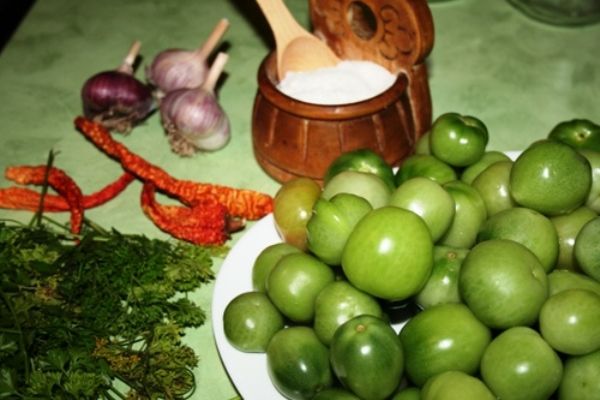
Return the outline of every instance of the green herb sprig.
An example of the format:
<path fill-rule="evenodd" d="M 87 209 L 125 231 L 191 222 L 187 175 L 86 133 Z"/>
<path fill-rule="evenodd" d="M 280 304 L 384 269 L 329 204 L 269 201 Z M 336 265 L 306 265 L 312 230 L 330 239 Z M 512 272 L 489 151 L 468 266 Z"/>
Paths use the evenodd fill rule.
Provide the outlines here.
<path fill-rule="evenodd" d="M 192 371 L 199 361 L 193 349 L 182 342 L 185 328 L 201 326 L 205 321 L 205 312 L 190 300 L 188 295 L 215 277 L 212 270 L 213 257 L 222 255 L 227 249 L 195 246 L 184 242 L 166 241 L 103 229 L 87 220 L 81 235 L 73 236 L 59 224 L 52 224 L 45 217 L 30 225 L 0 222 L 0 398 L 39 399 L 43 398 L 62 399 L 182 399 L 190 396 L 197 385 Z"/>

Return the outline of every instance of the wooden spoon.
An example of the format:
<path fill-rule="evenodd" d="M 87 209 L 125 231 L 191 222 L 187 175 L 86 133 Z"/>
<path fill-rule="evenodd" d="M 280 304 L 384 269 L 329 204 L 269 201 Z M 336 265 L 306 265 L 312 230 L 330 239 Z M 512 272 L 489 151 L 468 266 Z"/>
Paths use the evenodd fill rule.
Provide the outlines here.
<path fill-rule="evenodd" d="M 289 71 L 306 71 L 324 67 L 332 67 L 341 61 L 332 50 L 322 41 L 304 29 L 293 17 L 282 0 L 257 0 L 258 3 L 270 26 L 275 38 L 276 45 L 277 67 L 278 80 L 282 80 Z"/>

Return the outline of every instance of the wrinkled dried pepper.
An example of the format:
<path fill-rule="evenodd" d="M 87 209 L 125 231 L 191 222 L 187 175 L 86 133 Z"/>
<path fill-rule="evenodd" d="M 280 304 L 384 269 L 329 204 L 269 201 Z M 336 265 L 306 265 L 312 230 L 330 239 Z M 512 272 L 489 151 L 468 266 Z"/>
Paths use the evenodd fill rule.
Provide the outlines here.
<path fill-rule="evenodd" d="M 208 183 L 202 183 L 177 179 L 171 176 L 159 167 L 150 163 L 130 150 L 122 144 L 114 140 L 107 129 L 101 125 L 83 117 L 78 117 L 75 121 L 76 127 L 103 152 L 119 161 L 124 169 L 135 175 L 143 181 L 152 183 L 156 189 L 172 197 L 176 198 L 186 205 L 191 206 L 206 199 L 206 197 L 214 197 L 226 207 L 231 216 L 245 218 L 251 220 L 259 219 L 273 210 L 273 199 L 269 195 L 251 190 L 239 189 Z"/>
<path fill-rule="evenodd" d="M 71 232 L 76 234 L 80 233 L 83 220 L 83 216 L 84 210 L 82 202 L 82 193 L 79 187 L 72 178 L 67 175 L 63 170 L 53 167 L 49 169 L 45 166 L 37 166 L 35 167 L 8 167 L 5 173 L 7 178 L 21 184 L 28 184 L 30 183 L 43 184 L 47 181 L 48 185 L 56 191 L 59 195 L 63 197 L 67 204 L 70 212 L 70 222 Z"/>
<path fill-rule="evenodd" d="M 20 210 L 37 211 L 40 205 L 41 193 L 27 188 L 16 187 L 0 188 L 0 208 L 16 209 Z M 125 172 L 118 179 L 99 190 L 89 195 L 82 195 L 81 203 L 84 209 L 94 208 L 107 202 L 115 197 L 123 191 L 135 178 L 132 174 Z M 31 184 L 40 185 L 44 184 L 44 177 L 46 166 L 13 166 L 7 168 L 5 172 L 6 178 L 22 184 Z M 46 194 L 44 197 L 43 207 L 43 211 L 48 212 L 58 212 L 69 211 L 70 207 L 65 198 L 59 195 Z"/>
<path fill-rule="evenodd" d="M 229 238 L 228 223 L 227 225 L 228 213 L 226 207 L 209 197 L 191 207 L 184 206 L 159 204 L 155 198 L 155 188 L 153 184 L 144 183 L 141 197 L 141 203 L 144 213 L 162 230 L 177 238 L 198 244 L 206 244 L 221 245 Z"/>
<path fill-rule="evenodd" d="M 84 209 L 97 206 L 113 198 L 122 191 L 137 177 L 144 183 L 141 199 L 143 211 L 159 228 L 177 238 L 198 244 L 222 244 L 229 238 L 231 233 L 243 228 L 245 219 L 258 219 L 272 211 L 273 205 L 273 198 L 266 194 L 250 190 L 232 188 L 225 186 L 176 179 L 157 166 L 148 162 L 113 139 L 109 131 L 99 124 L 79 116 L 75 121 L 77 128 L 102 151 L 119 161 L 126 172 L 117 180 L 99 191 L 87 196 L 82 195 L 80 188 L 65 172 L 57 168 L 45 166 L 23 166 L 6 168 L 6 177 L 20 184 L 49 184 L 59 195 L 41 194 L 26 188 L 15 187 L 0 189 L 0 207 L 32 210 L 38 210 L 41 203 L 44 211 L 71 211 L 71 230 L 75 233 L 79 233 L 82 225 Z M 155 196 L 157 190 L 180 201 L 183 205 L 165 205 L 157 203 Z"/>
<path fill-rule="evenodd" d="M 0 208 L 8 209 L 32 211 L 37 211 L 40 206 L 41 194 L 35 190 L 19 187 L 9 187 L 0 189 Z M 63 197 L 56 195 L 46 194 L 44 198 L 43 209 L 44 212 L 60 212 L 69 211 L 69 206 Z"/>

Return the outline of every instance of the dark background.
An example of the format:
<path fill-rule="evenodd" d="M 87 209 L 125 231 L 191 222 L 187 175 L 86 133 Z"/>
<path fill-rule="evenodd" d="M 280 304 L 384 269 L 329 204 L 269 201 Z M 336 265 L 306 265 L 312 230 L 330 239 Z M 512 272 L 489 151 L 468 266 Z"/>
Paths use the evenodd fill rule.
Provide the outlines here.
<path fill-rule="evenodd" d="M 3 50 L 6 44 L 10 39 L 12 35 L 35 1 L 36 0 L 14 0 L 10 1 L 3 1 L 0 5 L 0 52 Z"/>

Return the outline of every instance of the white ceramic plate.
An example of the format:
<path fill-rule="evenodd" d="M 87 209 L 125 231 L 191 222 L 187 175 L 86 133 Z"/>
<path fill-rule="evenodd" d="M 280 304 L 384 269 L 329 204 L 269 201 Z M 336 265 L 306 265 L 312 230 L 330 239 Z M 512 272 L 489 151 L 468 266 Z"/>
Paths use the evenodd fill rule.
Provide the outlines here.
<path fill-rule="evenodd" d="M 212 324 L 217 347 L 222 361 L 233 383 L 244 400 L 286 400 L 272 384 L 267 371 L 266 355 L 262 353 L 244 353 L 231 346 L 224 334 L 223 327 L 223 314 L 226 307 L 233 298 L 242 293 L 252 290 L 252 268 L 256 258 L 265 247 L 282 241 L 275 230 L 273 215 L 269 214 L 257 222 L 244 234 L 230 251 L 223 263 L 217 276 L 214 289 L 212 305 Z M 512 151 L 505 153 L 514 161 L 521 152 Z M 395 330 L 399 331 L 402 325 L 394 325 Z"/>
<path fill-rule="evenodd" d="M 252 267 L 256 258 L 263 249 L 270 245 L 281 241 L 275 229 L 273 215 L 269 214 L 257 222 L 244 234 L 230 251 L 223 263 L 215 281 L 212 304 L 212 324 L 217 347 L 222 361 L 240 396 L 245 400 L 280 400 L 284 399 L 271 383 L 267 370 L 266 357 L 264 353 L 244 353 L 231 346 L 224 334 L 223 325 L 223 313 L 228 303 L 239 294 L 252 290 Z"/>

